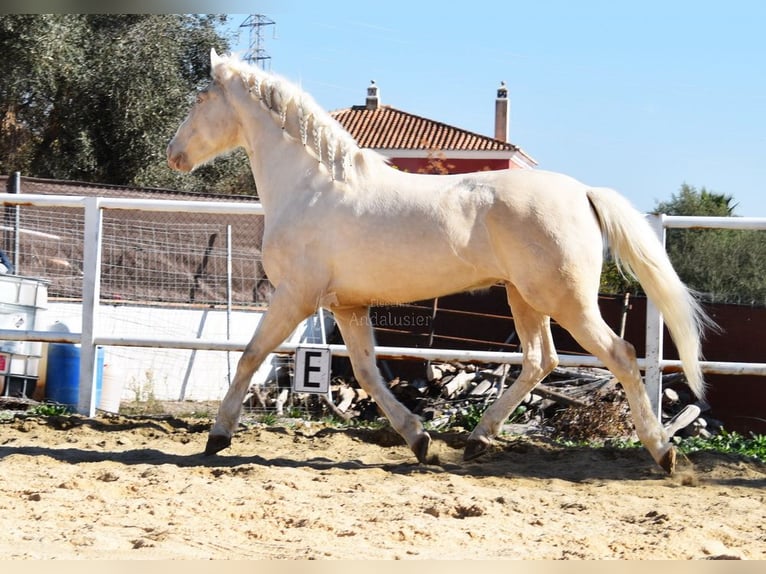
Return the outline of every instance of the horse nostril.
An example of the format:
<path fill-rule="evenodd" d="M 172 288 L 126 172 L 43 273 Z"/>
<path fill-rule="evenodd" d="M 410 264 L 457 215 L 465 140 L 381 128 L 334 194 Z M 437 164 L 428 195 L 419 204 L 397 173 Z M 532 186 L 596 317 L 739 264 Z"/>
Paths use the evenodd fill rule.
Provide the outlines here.
<path fill-rule="evenodd" d="M 173 143 L 172 141 L 166 148 L 166 154 L 167 162 L 170 167 L 175 169 L 178 164 L 182 154 L 180 153 L 175 153 Z"/>
<path fill-rule="evenodd" d="M 191 171 L 186 157 L 186 154 L 182 152 L 174 154 L 169 151 L 167 162 L 169 167 L 174 170 L 184 172 Z"/>

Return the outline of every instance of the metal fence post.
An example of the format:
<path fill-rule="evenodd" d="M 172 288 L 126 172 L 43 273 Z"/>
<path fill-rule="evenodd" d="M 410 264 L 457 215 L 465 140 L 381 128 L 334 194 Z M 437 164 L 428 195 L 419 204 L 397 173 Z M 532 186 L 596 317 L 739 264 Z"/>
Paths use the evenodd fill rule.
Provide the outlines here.
<path fill-rule="evenodd" d="M 661 420 L 662 371 L 661 365 L 663 350 L 663 318 L 658 308 L 647 298 L 646 315 L 645 356 L 646 361 L 645 372 L 645 384 L 653 412 Z M 657 235 L 664 248 L 665 244 L 665 237 L 664 214 L 650 214 L 646 216 L 650 225 Z"/>
<path fill-rule="evenodd" d="M 14 235 L 13 273 L 18 275 L 21 274 L 20 269 L 20 211 L 21 207 L 18 204 L 15 206 L 13 231 Z M 17 171 L 18 172 L 14 172 L 14 178 L 13 193 L 20 194 L 21 192 L 21 173 Z"/>
<path fill-rule="evenodd" d="M 227 295 L 226 318 L 226 340 L 229 341 L 231 336 L 232 299 L 232 227 L 229 223 L 227 226 L 227 239 L 226 243 L 227 259 Z M 226 355 L 227 371 L 227 381 L 229 387 L 232 383 L 231 355 L 228 350 Z"/>
<path fill-rule="evenodd" d="M 6 204 L 3 217 L 4 222 L 3 239 L 2 244 L 0 247 L 3 251 L 3 262 L 8 268 L 8 273 L 19 274 L 19 251 L 20 217 L 20 207 L 18 203 L 14 205 Z M 21 172 L 14 172 L 12 176 L 8 178 L 6 184 L 7 192 L 13 194 L 21 194 Z"/>
<path fill-rule="evenodd" d="M 100 296 L 100 285 L 102 225 L 103 217 L 99 197 L 86 197 L 84 201 L 84 229 L 82 317 L 80 366 L 79 384 L 78 413 L 91 417 L 95 415 L 97 380 L 97 349 L 95 341 L 95 332 Z"/>

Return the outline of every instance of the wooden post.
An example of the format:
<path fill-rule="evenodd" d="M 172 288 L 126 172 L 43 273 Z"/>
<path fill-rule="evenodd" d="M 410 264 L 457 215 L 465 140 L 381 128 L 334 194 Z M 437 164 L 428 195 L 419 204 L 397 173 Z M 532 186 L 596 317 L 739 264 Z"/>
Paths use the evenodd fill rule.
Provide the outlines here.
<path fill-rule="evenodd" d="M 627 291 L 624 295 L 623 305 L 621 317 L 620 331 L 619 336 L 623 339 L 625 335 L 627 315 L 629 310 L 630 304 L 630 293 Z"/>

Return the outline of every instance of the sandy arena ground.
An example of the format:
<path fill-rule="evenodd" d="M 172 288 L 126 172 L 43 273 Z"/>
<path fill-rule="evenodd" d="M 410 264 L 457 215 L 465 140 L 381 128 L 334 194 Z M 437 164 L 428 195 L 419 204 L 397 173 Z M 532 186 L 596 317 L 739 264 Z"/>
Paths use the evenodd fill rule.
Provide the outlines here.
<path fill-rule="evenodd" d="M 766 559 L 766 466 L 735 456 L 699 452 L 681 460 L 677 474 L 668 478 L 643 449 L 565 448 L 540 439 L 504 437 L 493 451 L 478 462 L 461 462 L 465 433 L 432 433 L 438 465 L 418 465 L 399 437 L 388 430 L 337 429 L 304 422 L 283 426 L 248 425 L 235 436 L 232 447 L 214 458 L 201 457 L 211 420 L 152 417 L 22 417 L 0 423 L 0 553 L 3 558 L 148 559 L 266 558 L 283 559 L 605 559 L 685 559 Z"/>

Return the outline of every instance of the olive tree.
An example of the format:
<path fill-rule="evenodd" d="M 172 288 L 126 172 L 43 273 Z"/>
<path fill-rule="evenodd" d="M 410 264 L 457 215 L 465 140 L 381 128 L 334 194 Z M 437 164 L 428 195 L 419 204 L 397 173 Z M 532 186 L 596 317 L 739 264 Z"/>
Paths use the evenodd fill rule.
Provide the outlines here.
<path fill-rule="evenodd" d="M 209 80 L 209 48 L 226 51 L 229 40 L 219 31 L 227 16 L 166 14 L 98 14 L 0 15 L 0 49 L 4 54 L 0 67 L 4 80 L 0 85 L 0 172 L 19 171 L 26 175 L 104 183 L 180 189 L 198 189 L 227 193 L 255 193 L 255 189 L 244 154 L 236 154 L 183 178 L 165 166 L 165 147 L 187 112 L 195 91 Z"/>

